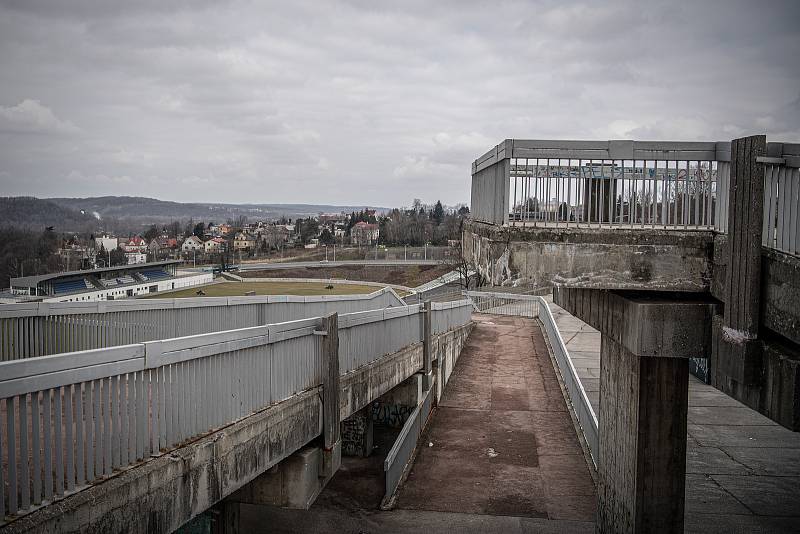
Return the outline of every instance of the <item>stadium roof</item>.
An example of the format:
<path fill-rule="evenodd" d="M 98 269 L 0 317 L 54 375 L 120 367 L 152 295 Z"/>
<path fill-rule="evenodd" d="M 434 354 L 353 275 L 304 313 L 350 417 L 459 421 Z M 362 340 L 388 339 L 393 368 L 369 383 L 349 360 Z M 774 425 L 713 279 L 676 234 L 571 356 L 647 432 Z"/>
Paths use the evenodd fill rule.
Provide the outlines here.
<path fill-rule="evenodd" d="M 158 267 L 181 263 L 181 260 L 166 260 L 166 261 L 143 263 L 84 270 L 62 272 L 31 276 L 12 278 L 10 286 L 15 287 L 36 287 L 39 283 L 55 279 L 100 274 L 108 272 L 146 268 Z"/>

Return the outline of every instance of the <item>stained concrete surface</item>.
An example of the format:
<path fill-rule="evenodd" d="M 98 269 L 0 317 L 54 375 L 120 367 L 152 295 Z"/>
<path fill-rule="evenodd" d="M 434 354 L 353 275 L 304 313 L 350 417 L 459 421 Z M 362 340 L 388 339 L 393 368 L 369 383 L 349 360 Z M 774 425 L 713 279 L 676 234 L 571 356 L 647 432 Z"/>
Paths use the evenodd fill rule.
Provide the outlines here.
<path fill-rule="evenodd" d="M 800 433 L 790 431 L 711 386 L 690 376 L 687 440 L 687 473 L 685 531 L 690 532 L 800 532 Z M 578 375 L 599 418 L 599 389 L 596 382 L 600 365 L 600 333 L 553 303 L 548 296 L 548 302 Z"/>
<path fill-rule="evenodd" d="M 562 525 L 562 529 L 592 528 L 596 510 L 595 489 L 571 420 L 540 329 L 536 322 L 524 318 L 475 315 L 476 325 L 431 423 L 421 450 L 407 479 L 401 488 L 397 503 L 397 509 L 532 518 L 554 521 L 553 528 L 561 520 L 576 522 Z"/>
<path fill-rule="evenodd" d="M 375 433 L 377 448 L 369 459 L 343 458 L 343 465 L 308 512 L 271 507 L 243 505 L 241 509 L 242 532 L 383 533 L 429 532 L 472 533 L 594 532 L 595 490 L 570 419 L 544 341 L 535 322 L 526 319 L 474 316 L 478 322 L 453 373 L 441 403 L 423 436 L 421 451 L 399 495 L 396 509 L 385 511 L 377 509 L 384 490 L 382 462 L 391 444 L 391 435 Z"/>

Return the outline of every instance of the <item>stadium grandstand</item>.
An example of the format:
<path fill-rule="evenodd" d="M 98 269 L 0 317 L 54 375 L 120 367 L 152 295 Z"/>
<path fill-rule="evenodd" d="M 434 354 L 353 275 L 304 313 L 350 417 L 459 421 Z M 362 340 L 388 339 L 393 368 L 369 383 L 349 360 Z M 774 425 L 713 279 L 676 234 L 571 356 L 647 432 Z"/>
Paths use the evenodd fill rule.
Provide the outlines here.
<path fill-rule="evenodd" d="M 212 273 L 199 273 L 179 274 L 178 269 L 180 262 L 175 260 L 112 267 L 12 278 L 9 294 L 19 301 L 72 302 L 124 299 L 169 290 L 204 284 L 213 281 Z"/>

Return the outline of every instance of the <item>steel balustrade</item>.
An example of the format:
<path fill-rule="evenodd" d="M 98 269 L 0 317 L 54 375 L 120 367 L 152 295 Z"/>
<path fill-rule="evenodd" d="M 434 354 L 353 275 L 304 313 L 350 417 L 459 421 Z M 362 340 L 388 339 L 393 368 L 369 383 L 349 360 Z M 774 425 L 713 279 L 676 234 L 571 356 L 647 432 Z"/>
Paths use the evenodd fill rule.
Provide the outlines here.
<path fill-rule="evenodd" d="M 53 354 L 122 345 L 160 339 L 274 323 L 322 315 L 332 312 L 346 313 L 395 306 L 404 306 L 403 302 L 391 288 L 385 288 L 366 295 L 318 296 L 274 296 L 178 298 L 76 303 L 35 303 L 13 304 L 0 306 L 0 360 L 4 361 Z"/>
<path fill-rule="evenodd" d="M 300 392 L 322 384 L 322 316 L 293 321 L 10 361 L 0 363 L 0 517 L 23 513 L 54 500 L 197 437 L 230 424 Z M 420 305 L 413 305 L 339 315 L 340 374 L 346 374 L 368 363 L 423 341 Z M 469 323 L 472 303 L 468 300 L 432 305 L 432 321 L 442 333 Z"/>
<path fill-rule="evenodd" d="M 472 217 L 476 220 L 498 225 L 555 228 L 606 228 L 728 231 L 728 201 L 730 194 L 731 142 L 550 141 L 508 139 L 477 159 L 472 165 Z M 766 165 L 763 246 L 796 255 L 800 249 L 800 144 L 767 143 L 767 156 L 760 162 Z"/>

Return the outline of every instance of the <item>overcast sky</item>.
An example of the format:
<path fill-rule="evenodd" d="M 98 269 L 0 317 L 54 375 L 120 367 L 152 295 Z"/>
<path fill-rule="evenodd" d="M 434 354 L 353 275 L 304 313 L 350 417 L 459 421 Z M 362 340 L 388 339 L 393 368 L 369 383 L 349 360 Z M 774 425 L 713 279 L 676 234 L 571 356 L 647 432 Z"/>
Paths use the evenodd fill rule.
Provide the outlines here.
<path fill-rule="evenodd" d="M 0 195 L 65 196 L 138 195 L 171 200 L 274 203 L 278 202 L 409 205 L 416 196 L 426 201 L 469 202 L 470 162 L 504 138 L 552 139 L 727 140 L 739 135 L 767 133 L 769 140 L 800 141 L 800 1 L 576 2 L 561 0 L 537 2 L 401 1 L 394 7 L 376 1 L 186 2 L 155 0 L 133 2 L 0 0 Z"/>

